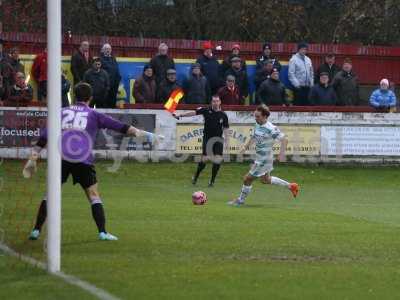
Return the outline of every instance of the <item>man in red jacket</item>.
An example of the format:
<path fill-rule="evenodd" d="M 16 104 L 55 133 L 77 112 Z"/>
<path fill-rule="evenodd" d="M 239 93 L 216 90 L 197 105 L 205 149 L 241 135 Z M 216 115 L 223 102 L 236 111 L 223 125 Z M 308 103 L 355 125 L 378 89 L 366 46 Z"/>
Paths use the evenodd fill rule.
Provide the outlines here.
<path fill-rule="evenodd" d="M 218 96 L 220 97 L 222 105 L 239 105 L 243 104 L 243 100 L 244 100 L 240 92 L 239 88 L 236 84 L 236 80 L 234 76 L 229 74 L 226 78 L 226 85 L 218 90 Z"/>
<path fill-rule="evenodd" d="M 31 75 L 37 84 L 38 91 L 38 95 L 37 96 L 39 101 L 46 101 L 47 93 L 47 48 L 45 48 L 43 52 L 37 55 L 35 59 L 34 60 L 31 71 Z"/>

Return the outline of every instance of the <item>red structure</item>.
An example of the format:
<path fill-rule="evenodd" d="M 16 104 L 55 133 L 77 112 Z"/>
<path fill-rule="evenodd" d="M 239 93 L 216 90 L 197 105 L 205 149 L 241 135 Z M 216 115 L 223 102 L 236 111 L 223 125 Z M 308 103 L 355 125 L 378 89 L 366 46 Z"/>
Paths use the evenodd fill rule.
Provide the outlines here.
<path fill-rule="evenodd" d="M 331 52 L 337 54 L 337 63 L 340 64 L 345 57 L 351 58 L 354 64 L 354 68 L 360 79 L 361 84 L 366 85 L 376 85 L 383 77 L 400 84 L 400 47 L 379 47 L 375 46 L 371 47 L 356 45 L 342 45 L 310 44 L 309 53 L 316 67 L 323 61 L 324 54 Z M 99 50 L 102 44 L 106 42 L 110 43 L 113 47 L 116 55 L 126 57 L 150 57 L 154 55 L 160 42 L 165 42 L 169 45 L 172 56 L 176 58 L 196 58 L 201 51 L 203 41 L 187 40 L 168 40 L 119 37 L 89 36 L 90 37 L 76 36 L 71 36 L 64 34 L 63 51 L 64 55 L 70 55 L 83 39 L 87 38 L 94 49 Z M 5 32 L 0 35 L 6 42 L 6 47 L 17 46 L 20 48 L 22 53 L 31 54 L 40 53 L 46 44 L 46 38 L 45 34 L 29 33 Z M 275 54 L 282 60 L 288 60 L 296 50 L 296 44 L 290 43 L 272 43 L 272 47 Z M 255 60 L 260 55 L 261 49 L 261 43 L 245 42 L 240 44 L 242 56 L 249 60 Z M 213 41 L 214 46 L 221 45 L 224 50 L 218 55 L 221 59 L 230 51 L 231 47 L 235 42 Z"/>

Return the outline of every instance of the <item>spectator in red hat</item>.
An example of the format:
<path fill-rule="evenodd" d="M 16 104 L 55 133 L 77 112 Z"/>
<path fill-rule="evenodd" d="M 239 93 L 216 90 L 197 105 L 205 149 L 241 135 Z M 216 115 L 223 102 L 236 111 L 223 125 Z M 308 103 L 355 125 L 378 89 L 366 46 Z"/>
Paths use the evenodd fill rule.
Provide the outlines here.
<path fill-rule="evenodd" d="M 272 53 L 272 49 L 271 44 L 267 43 L 264 43 L 262 48 L 262 52 L 263 51 L 261 55 L 256 61 L 256 71 L 257 71 L 261 70 L 266 63 L 270 61 L 272 61 L 273 65 L 273 67 L 279 70 L 280 72 L 281 68 L 281 65 L 279 61 Z"/>
<path fill-rule="evenodd" d="M 226 72 L 231 66 L 231 59 L 236 56 L 239 57 L 240 57 L 240 45 L 238 44 L 234 44 L 232 47 L 231 52 L 223 61 L 221 65 L 221 74 L 223 78 L 224 76 L 224 75 Z M 243 58 L 242 60 L 242 67 L 245 69 L 247 69 L 246 61 Z"/>
<path fill-rule="evenodd" d="M 240 105 L 244 103 L 244 100 L 240 93 L 240 88 L 236 85 L 235 80 L 236 82 L 235 76 L 229 74 L 226 78 L 226 84 L 218 90 L 218 96 L 220 97 L 222 105 Z"/>
<path fill-rule="evenodd" d="M 220 66 L 218 61 L 213 54 L 213 45 L 208 41 L 203 43 L 203 54 L 197 59 L 196 63 L 200 64 L 201 68 L 201 72 L 207 79 L 210 85 L 212 95 L 216 93 L 221 85 L 220 74 Z"/>
<path fill-rule="evenodd" d="M 45 49 L 43 53 L 38 54 L 34 60 L 31 70 L 31 75 L 34 80 L 36 83 L 38 88 L 37 92 L 38 96 L 37 95 L 39 101 L 45 100 L 47 96 L 47 49 Z"/>

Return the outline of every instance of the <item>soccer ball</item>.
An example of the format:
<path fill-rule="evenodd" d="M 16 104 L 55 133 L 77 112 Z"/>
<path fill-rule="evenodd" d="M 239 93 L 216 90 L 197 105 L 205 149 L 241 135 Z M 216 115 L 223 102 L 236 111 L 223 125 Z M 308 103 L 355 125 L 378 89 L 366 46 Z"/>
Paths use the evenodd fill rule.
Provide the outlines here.
<path fill-rule="evenodd" d="M 207 201 L 207 196 L 204 192 L 200 191 L 197 191 L 192 194 L 192 201 L 194 205 L 204 205 Z"/>

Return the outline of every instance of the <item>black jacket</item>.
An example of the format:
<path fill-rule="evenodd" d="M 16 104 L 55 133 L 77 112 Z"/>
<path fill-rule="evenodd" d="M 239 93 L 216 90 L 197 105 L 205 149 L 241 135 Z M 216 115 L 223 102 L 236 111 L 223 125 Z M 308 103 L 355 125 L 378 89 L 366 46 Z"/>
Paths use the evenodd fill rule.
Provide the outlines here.
<path fill-rule="evenodd" d="M 168 81 L 170 80 L 165 79 L 165 80 L 161 82 L 159 87 L 157 90 L 157 102 L 161 103 L 165 103 L 169 98 L 171 94 L 175 89 L 180 88 L 180 87 L 176 81 L 174 82 Z"/>
<path fill-rule="evenodd" d="M 267 57 L 263 55 L 257 59 L 256 60 L 256 71 L 261 70 L 266 62 L 270 60 L 273 62 L 274 68 L 277 68 L 280 72 L 281 68 L 281 65 L 279 61 L 276 57 L 271 55 L 270 57 Z"/>
<path fill-rule="evenodd" d="M 331 66 L 330 66 L 325 62 L 326 63 L 321 64 L 315 73 L 315 77 L 314 82 L 317 83 L 320 81 L 320 74 L 324 72 L 328 73 L 329 75 L 329 83 L 331 84 L 333 80 L 336 75 L 341 69 L 340 67 L 335 64 L 334 64 Z"/>
<path fill-rule="evenodd" d="M 258 104 L 275 105 L 288 105 L 286 90 L 284 85 L 279 81 L 269 78 L 261 84 L 257 92 L 256 97 L 256 101 Z"/>
<path fill-rule="evenodd" d="M 191 76 L 185 80 L 183 84 L 184 98 L 184 103 L 189 104 L 208 104 L 211 99 L 211 90 L 209 84 L 207 80 L 204 76 L 200 75 L 199 78 L 193 75 L 189 75 Z"/>
<path fill-rule="evenodd" d="M 62 107 L 66 107 L 69 106 L 68 93 L 70 91 L 70 87 L 71 85 L 69 81 L 68 81 L 64 75 L 62 75 Z"/>
<path fill-rule="evenodd" d="M 223 78 L 223 77 L 227 70 L 229 70 L 231 67 L 231 59 L 234 57 L 241 57 L 237 55 L 235 55 L 231 53 L 229 56 L 225 57 L 225 58 L 220 66 L 220 73 L 222 77 L 222 79 L 223 83 L 226 79 L 227 78 Z M 246 70 L 247 70 L 246 60 L 242 60 L 242 68 Z"/>
<path fill-rule="evenodd" d="M 95 101 L 100 100 L 104 100 L 107 96 L 110 86 L 109 77 L 107 73 L 107 72 L 102 69 L 101 69 L 97 72 L 92 68 L 88 70 L 87 70 L 84 75 L 83 81 L 88 83 L 91 85 L 93 93 L 93 98 Z"/>
<path fill-rule="evenodd" d="M 90 55 L 88 60 L 87 62 L 83 54 L 79 51 L 77 51 L 72 55 L 71 60 L 71 71 L 73 76 L 74 84 L 76 84 L 81 81 L 82 81 L 85 73 L 88 70 L 92 67 L 93 61 L 92 57 Z"/>
<path fill-rule="evenodd" d="M 167 70 L 170 69 L 175 69 L 175 64 L 173 59 L 166 55 L 160 55 L 158 54 L 151 59 L 149 63 L 153 70 L 155 77 L 157 85 L 158 85 L 165 79 Z"/>
<path fill-rule="evenodd" d="M 332 84 L 336 92 L 337 97 L 338 101 L 337 100 L 337 105 L 359 105 L 359 90 L 358 77 L 352 72 L 348 73 L 342 70 L 342 71 L 338 72 L 334 78 Z"/>
<path fill-rule="evenodd" d="M 210 58 L 209 58 L 204 55 L 201 56 L 195 61 L 201 65 L 201 70 L 202 74 L 206 77 L 210 85 L 212 92 L 215 93 L 221 85 L 220 74 L 220 67 L 219 63 L 215 57 L 214 56 Z"/>
<path fill-rule="evenodd" d="M 271 72 L 269 72 L 263 69 L 257 70 L 254 78 L 254 82 L 256 90 L 258 90 L 258 89 L 262 83 L 266 80 L 270 78 Z"/>
<path fill-rule="evenodd" d="M 104 69 L 107 73 L 109 77 L 110 82 L 110 86 L 116 87 L 114 86 L 118 87 L 121 79 L 121 75 L 120 74 L 118 64 L 115 57 L 111 56 L 106 56 L 102 55 L 101 58 L 102 69 Z"/>
<path fill-rule="evenodd" d="M 248 96 L 249 92 L 249 84 L 246 70 L 242 68 L 240 70 L 236 70 L 232 68 L 230 68 L 225 74 L 225 78 L 229 75 L 231 75 L 235 77 L 236 81 L 236 85 L 239 87 L 241 95 L 245 98 Z"/>
<path fill-rule="evenodd" d="M 311 105 L 323 106 L 324 105 L 336 105 L 337 103 L 337 98 L 336 93 L 334 89 L 330 84 L 326 87 L 320 84 L 316 84 L 311 88 L 309 96 L 309 101 Z"/>

